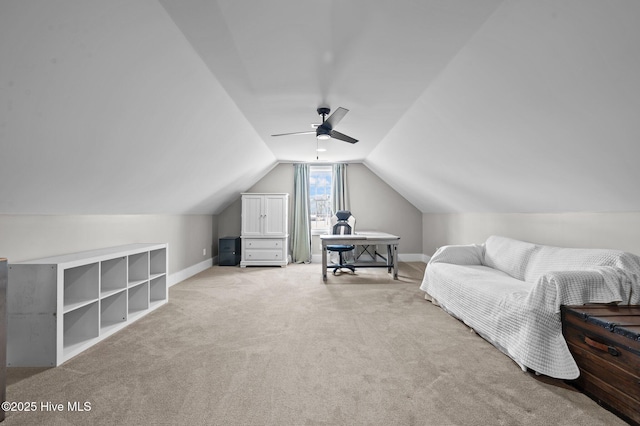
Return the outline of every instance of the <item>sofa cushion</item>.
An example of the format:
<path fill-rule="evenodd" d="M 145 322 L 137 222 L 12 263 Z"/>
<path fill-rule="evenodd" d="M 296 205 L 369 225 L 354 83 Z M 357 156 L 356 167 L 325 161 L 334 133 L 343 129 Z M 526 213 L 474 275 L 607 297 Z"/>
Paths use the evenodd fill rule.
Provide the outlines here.
<path fill-rule="evenodd" d="M 525 274 L 529 260 L 535 253 L 539 250 L 540 246 L 534 244 L 499 236 L 490 236 L 485 243 L 484 259 L 483 264 L 489 267 L 502 271 L 519 280 L 525 281 Z"/>

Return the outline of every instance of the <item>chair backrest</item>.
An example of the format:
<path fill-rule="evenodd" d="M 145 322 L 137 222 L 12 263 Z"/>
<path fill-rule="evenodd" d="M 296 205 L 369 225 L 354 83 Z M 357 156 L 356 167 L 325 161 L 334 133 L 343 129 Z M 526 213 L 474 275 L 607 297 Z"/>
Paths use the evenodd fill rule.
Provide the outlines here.
<path fill-rule="evenodd" d="M 352 234 L 355 226 L 355 217 L 352 216 L 350 211 L 343 210 L 337 212 L 331 221 L 332 225 L 332 234 L 337 235 L 348 235 Z"/>

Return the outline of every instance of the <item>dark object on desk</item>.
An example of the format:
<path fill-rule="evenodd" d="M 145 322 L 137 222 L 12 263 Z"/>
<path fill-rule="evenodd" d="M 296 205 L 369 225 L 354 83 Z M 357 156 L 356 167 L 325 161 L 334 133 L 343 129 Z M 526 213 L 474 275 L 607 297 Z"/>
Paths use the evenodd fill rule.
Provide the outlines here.
<path fill-rule="evenodd" d="M 569 348 L 580 370 L 580 377 L 571 383 L 597 402 L 633 425 L 640 425 L 640 305 L 626 305 L 591 304 L 582 306 L 561 306 L 561 312 L 563 333 Z"/>
<path fill-rule="evenodd" d="M 355 217 L 353 217 L 350 211 L 341 210 L 337 212 L 332 220 L 333 225 L 332 230 L 332 235 L 351 235 L 355 226 Z M 334 275 L 339 269 L 345 268 L 355 272 L 355 268 L 353 265 L 347 264 L 344 259 L 344 253 L 353 251 L 355 249 L 355 245 L 327 245 L 326 247 L 329 252 L 338 252 L 339 256 L 339 263 L 329 266 L 334 268 L 333 271 Z"/>
<path fill-rule="evenodd" d="M 219 239 L 219 243 L 218 264 L 221 266 L 235 266 L 240 263 L 241 253 L 241 237 L 223 237 Z"/>

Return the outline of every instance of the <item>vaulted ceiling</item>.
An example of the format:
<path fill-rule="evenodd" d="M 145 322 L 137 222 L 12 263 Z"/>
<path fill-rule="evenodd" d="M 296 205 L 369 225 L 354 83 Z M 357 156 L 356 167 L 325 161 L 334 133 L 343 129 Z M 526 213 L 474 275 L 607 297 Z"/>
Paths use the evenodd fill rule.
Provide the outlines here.
<path fill-rule="evenodd" d="M 0 214 L 42 214 L 217 213 L 281 161 L 359 161 L 365 164 L 423 212 L 487 211 L 492 212 L 640 211 L 640 168 L 636 165 L 640 152 L 640 25 L 640 3 L 635 1 L 559 0 L 346 0 L 321 2 L 304 0 L 109 0 L 6 1 L 0 5 Z M 271 137 L 276 133 L 307 131 L 322 119 L 315 113 L 318 106 L 350 109 L 336 129 L 360 140 L 354 145 L 334 140 L 323 142 L 319 153 L 314 135 Z"/>

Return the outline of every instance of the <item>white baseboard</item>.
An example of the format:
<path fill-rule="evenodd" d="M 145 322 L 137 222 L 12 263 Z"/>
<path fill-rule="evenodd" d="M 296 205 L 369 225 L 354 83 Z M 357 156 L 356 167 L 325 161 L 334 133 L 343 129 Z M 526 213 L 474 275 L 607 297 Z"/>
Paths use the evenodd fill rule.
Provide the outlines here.
<path fill-rule="evenodd" d="M 398 255 L 398 259 L 402 262 L 422 262 L 427 263 L 428 259 L 426 262 L 425 259 L 426 255 L 417 253 L 413 253 L 403 254 L 402 253 Z"/>
<path fill-rule="evenodd" d="M 402 253 L 398 255 L 399 261 L 404 262 L 419 262 L 428 263 L 429 258 L 431 257 L 424 254 L 414 253 Z M 312 254 L 312 263 L 322 263 L 322 254 Z"/>
<path fill-rule="evenodd" d="M 191 266 L 168 276 L 168 286 L 170 287 L 188 278 L 213 266 L 213 264 L 217 263 L 217 256 L 215 256 L 197 264 Z"/>

